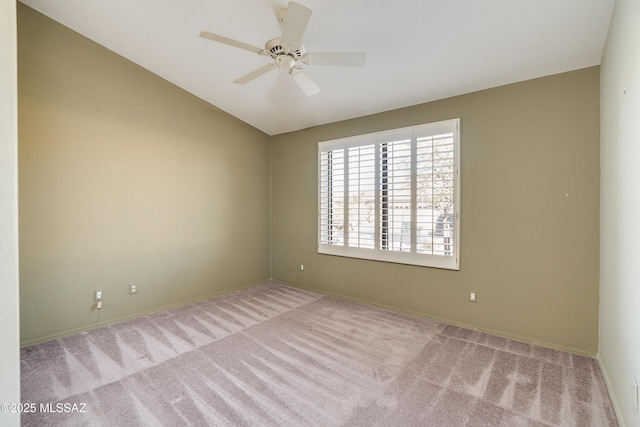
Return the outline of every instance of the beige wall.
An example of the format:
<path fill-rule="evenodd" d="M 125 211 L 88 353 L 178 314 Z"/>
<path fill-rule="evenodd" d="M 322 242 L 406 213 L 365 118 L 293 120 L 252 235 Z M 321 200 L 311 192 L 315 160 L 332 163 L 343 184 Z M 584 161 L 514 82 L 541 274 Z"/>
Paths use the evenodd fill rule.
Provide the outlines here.
<path fill-rule="evenodd" d="M 601 188 L 601 226 L 600 323 L 600 345 L 599 354 L 603 369 L 609 380 L 610 391 L 621 419 L 629 426 L 640 426 L 640 415 L 635 407 L 636 394 L 632 387 L 632 378 L 640 385 L 640 153 L 640 26 L 640 3 L 636 0 L 617 0 L 615 6 L 602 63 L 601 83 L 602 89 L 601 99 L 602 119 L 601 143 L 602 159 Z"/>
<path fill-rule="evenodd" d="M 18 3 L 20 242 L 20 273 L 21 337 L 23 344 L 34 341 L 264 281 L 269 278 L 269 136 L 240 121 L 25 6 Z M 93 309 L 93 289 L 104 290 L 103 310 Z M 128 296 L 128 283 L 137 283 L 139 295 Z"/>
<path fill-rule="evenodd" d="M 16 2 L 12 0 L 0 0 L 0 7 L 0 332 L 0 403 L 20 403 L 19 323 L 18 228 L 18 177 L 17 173 L 18 159 L 17 89 Z M 0 426 L 20 426 L 20 413 L 5 413 L 0 411 Z"/>
<path fill-rule="evenodd" d="M 303 287 L 374 303 L 582 353 L 595 354 L 598 345 L 599 145 L 599 67 L 593 67 L 370 116 L 272 137 L 272 234 L 273 278 Z M 317 141 L 453 118 L 461 118 L 462 206 L 461 221 L 461 268 L 459 272 L 343 258 L 317 254 Z M 467 302 L 470 289 L 478 291 L 478 303 Z"/>

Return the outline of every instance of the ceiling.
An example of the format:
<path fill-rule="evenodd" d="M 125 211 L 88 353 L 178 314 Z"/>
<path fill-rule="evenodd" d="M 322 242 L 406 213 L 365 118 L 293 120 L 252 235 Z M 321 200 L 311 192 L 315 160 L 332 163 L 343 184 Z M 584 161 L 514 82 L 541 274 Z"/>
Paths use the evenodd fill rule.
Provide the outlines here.
<path fill-rule="evenodd" d="M 319 87 L 320 93 L 307 97 L 283 71 L 272 71 L 244 85 L 231 83 L 236 79 L 270 62 L 270 58 L 199 37 L 201 31 L 213 32 L 261 48 L 267 40 L 280 36 L 281 30 L 275 12 L 288 3 L 284 0 L 21 0 L 31 7 L 268 134 L 273 135 L 417 104 L 502 85 L 600 64 L 614 0 L 397 0 L 296 0 L 314 12 L 301 40 L 310 52 L 367 52 L 367 61 L 363 68 L 302 65 Z"/>

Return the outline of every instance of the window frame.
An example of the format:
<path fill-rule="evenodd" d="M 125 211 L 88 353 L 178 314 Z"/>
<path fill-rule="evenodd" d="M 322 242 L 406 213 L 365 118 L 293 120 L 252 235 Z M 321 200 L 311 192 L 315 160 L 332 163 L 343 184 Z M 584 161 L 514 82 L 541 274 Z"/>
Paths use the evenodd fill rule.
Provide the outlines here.
<path fill-rule="evenodd" d="M 321 254 L 438 268 L 453 270 L 460 269 L 460 169 L 460 118 L 442 121 L 325 141 L 318 142 L 318 181 L 317 190 L 318 194 L 317 225 L 317 252 Z M 323 153 L 343 149 L 343 165 L 349 163 L 348 153 L 351 148 L 371 146 L 380 146 L 405 139 L 411 139 L 411 152 L 410 237 L 410 250 L 406 252 L 384 249 L 380 249 L 380 200 L 381 186 L 379 149 L 375 149 L 375 177 L 374 182 L 375 202 L 374 206 L 375 224 L 373 236 L 375 248 L 349 247 L 348 230 L 344 230 L 342 244 L 332 244 L 322 243 L 322 193 Z M 421 253 L 417 252 L 417 239 L 418 233 L 416 216 L 419 208 L 417 201 L 417 142 L 419 138 L 430 137 L 453 133 L 453 234 L 452 238 L 453 248 L 451 256 Z M 344 225 L 349 224 L 348 179 L 348 164 L 343 172 L 344 182 L 343 198 L 345 202 L 343 207 Z"/>

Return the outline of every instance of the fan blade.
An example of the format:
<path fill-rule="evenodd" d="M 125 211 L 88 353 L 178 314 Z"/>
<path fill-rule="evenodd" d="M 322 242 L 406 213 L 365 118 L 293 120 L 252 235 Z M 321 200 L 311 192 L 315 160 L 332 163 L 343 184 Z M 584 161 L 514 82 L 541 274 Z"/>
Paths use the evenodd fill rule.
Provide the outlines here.
<path fill-rule="evenodd" d="M 264 48 L 260 48 L 222 36 L 205 31 L 202 31 L 199 35 L 203 38 L 209 39 L 215 41 L 235 47 L 243 49 L 259 54 L 265 54 Z"/>
<path fill-rule="evenodd" d="M 319 53 L 313 52 L 304 54 L 301 60 L 306 64 L 311 65 L 325 65 L 338 66 L 361 67 L 365 65 L 366 59 L 366 53 Z"/>
<path fill-rule="evenodd" d="M 309 96 L 319 93 L 320 89 L 316 84 L 311 78 L 303 69 L 297 67 L 292 69 L 290 74 L 296 83 L 308 97 Z"/>
<path fill-rule="evenodd" d="M 311 10 L 295 2 L 291 1 L 288 6 L 281 37 L 281 44 L 289 51 L 296 51 L 300 45 L 302 37 L 312 14 Z"/>
<path fill-rule="evenodd" d="M 233 81 L 233 83 L 240 84 L 244 84 L 270 71 L 276 68 L 275 64 L 269 64 L 261 67 L 254 71 Z"/>

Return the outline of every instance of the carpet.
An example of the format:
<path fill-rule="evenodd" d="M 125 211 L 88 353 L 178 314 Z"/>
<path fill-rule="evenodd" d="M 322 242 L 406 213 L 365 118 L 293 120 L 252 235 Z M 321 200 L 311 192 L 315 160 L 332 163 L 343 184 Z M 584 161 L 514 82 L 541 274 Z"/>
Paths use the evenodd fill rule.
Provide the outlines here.
<path fill-rule="evenodd" d="M 21 414 L 23 426 L 361 426 L 618 426 L 599 367 L 594 359 L 473 331 L 411 315 L 390 311 L 271 282 L 116 324 L 26 347 L 21 350 L 22 404 L 30 412 Z"/>

